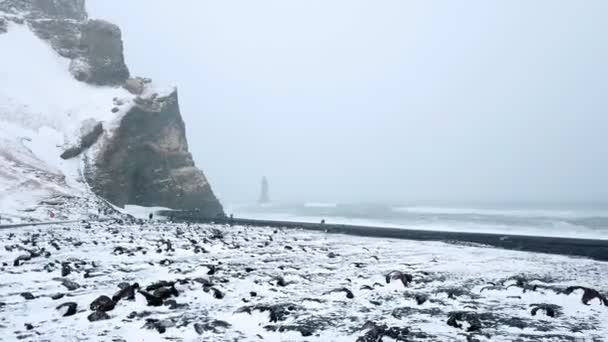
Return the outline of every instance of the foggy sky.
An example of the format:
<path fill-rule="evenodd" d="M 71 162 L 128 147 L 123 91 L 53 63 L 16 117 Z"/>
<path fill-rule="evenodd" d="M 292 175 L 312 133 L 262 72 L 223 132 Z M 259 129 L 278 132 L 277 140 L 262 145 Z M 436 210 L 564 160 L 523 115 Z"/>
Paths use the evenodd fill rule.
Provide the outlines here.
<path fill-rule="evenodd" d="M 222 203 L 256 201 L 262 176 L 268 176 L 271 196 L 276 200 L 335 201 L 608 201 L 608 19 L 608 1 L 524 0 L 483 1 L 327 0 L 224 0 L 220 1 L 180 0 L 87 0 L 91 17 L 107 19 L 122 27 L 127 61 L 132 73 L 177 86 L 191 150 L 199 167 L 205 172 Z"/>

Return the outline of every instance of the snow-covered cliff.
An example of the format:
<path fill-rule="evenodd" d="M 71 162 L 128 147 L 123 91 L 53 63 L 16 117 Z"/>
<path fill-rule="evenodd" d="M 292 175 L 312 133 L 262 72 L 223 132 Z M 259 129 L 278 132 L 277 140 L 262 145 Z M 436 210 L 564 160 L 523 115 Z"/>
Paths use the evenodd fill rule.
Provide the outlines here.
<path fill-rule="evenodd" d="M 196 208 L 214 216 L 223 212 L 204 175 L 193 163 L 185 137 L 185 127 L 179 110 L 176 88 L 160 88 L 148 79 L 131 77 L 125 64 L 120 29 L 111 23 L 87 18 L 84 0 L 0 0 L 0 157 L 0 214 L 5 218 L 46 216 L 51 211 L 71 217 L 82 215 L 99 203 L 98 195 L 119 207 L 128 204 L 185 209 Z"/>

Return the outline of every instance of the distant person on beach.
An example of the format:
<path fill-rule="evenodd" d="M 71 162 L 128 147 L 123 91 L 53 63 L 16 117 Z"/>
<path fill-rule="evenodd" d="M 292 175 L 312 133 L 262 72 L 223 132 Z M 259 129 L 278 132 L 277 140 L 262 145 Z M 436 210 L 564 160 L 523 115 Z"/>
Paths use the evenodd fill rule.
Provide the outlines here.
<path fill-rule="evenodd" d="M 153 217 L 153 213 L 150 213 L 149 216 L 149 220 L 152 221 Z"/>
<path fill-rule="evenodd" d="M 326 224 L 325 223 L 325 219 L 322 219 L 321 222 L 322 225 Z"/>

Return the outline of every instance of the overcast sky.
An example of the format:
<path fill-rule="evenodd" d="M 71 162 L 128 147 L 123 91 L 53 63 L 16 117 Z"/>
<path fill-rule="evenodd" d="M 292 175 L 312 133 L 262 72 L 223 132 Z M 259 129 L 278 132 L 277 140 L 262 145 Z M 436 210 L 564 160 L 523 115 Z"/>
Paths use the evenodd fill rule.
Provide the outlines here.
<path fill-rule="evenodd" d="M 403 0 L 231 0 L 213 1 L 191 0 L 87 0 L 91 17 L 107 19 L 122 27 L 127 60 L 132 73 L 177 86 L 191 150 L 198 165 L 204 170 L 223 203 L 256 201 L 262 175 L 269 178 L 271 196 L 278 200 L 335 201 L 515 201 L 519 200 L 608 201 L 608 0 L 407 1 Z"/>

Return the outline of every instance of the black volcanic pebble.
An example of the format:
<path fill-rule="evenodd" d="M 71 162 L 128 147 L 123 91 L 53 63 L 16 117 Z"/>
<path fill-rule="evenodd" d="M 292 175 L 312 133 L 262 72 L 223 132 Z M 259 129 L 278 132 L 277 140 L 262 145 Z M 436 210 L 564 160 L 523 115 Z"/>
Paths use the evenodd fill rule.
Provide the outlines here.
<path fill-rule="evenodd" d="M 67 311 L 63 314 L 63 317 L 67 317 L 76 314 L 77 308 L 77 303 L 72 302 L 68 302 L 60 305 L 55 309 L 60 310 L 67 307 Z"/>
<path fill-rule="evenodd" d="M 175 287 L 171 286 L 172 287 L 163 287 L 156 289 L 153 293 L 154 296 L 163 300 L 170 298 L 172 296 L 176 297 L 180 295 L 179 294 Z"/>
<path fill-rule="evenodd" d="M 16 258 L 13 263 L 13 266 L 19 266 L 21 265 L 21 261 L 27 261 L 31 260 L 31 256 L 27 255 L 23 255 Z"/>
<path fill-rule="evenodd" d="M 169 309 L 173 310 L 177 309 L 186 308 L 188 307 L 188 304 L 178 303 L 175 300 L 171 299 L 170 300 L 166 300 L 164 303 L 164 305 L 169 307 Z"/>
<path fill-rule="evenodd" d="M 418 305 L 422 305 L 424 303 L 428 300 L 428 296 L 423 294 L 417 294 L 416 296 L 415 294 L 415 299 Z"/>
<path fill-rule="evenodd" d="M 162 334 L 166 332 L 167 325 L 167 321 L 163 321 L 156 319 L 148 318 L 145 323 L 144 328 L 157 330 L 160 334 Z"/>
<path fill-rule="evenodd" d="M 104 312 L 102 311 L 96 311 L 92 313 L 86 318 L 91 322 L 92 322 L 110 319 L 110 316 Z"/>
<path fill-rule="evenodd" d="M 27 323 L 23 325 L 25 326 L 27 330 L 30 330 L 34 329 L 33 325 L 29 323 Z"/>
<path fill-rule="evenodd" d="M 110 298 L 107 296 L 103 295 L 94 300 L 90 305 L 90 309 L 93 311 L 99 311 L 103 312 L 110 311 L 114 309 L 116 303 Z"/>
<path fill-rule="evenodd" d="M 257 295 L 257 293 L 253 291 L 251 291 L 250 294 L 251 297 L 256 297 Z"/>
<path fill-rule="evenodd" d="M 57 300 L 62 298 L 66 295 L 62 293 L 57 293 L 59 294 L 56 294 L 50 297 L 54 300 Z"/>
<path fill-rule="evenodd" d="M 194 328 L 197 334 L 202 335 L 205 331 L 205 326 L 203 324 L 199 323 L 195 323 L 194 326 Z"/>
<path fill-rule="evenodd" d="M 160 288 L 165 287 L 170 287 L 175 285 L 175 282 L 171 282 L 162 280 L 146 287 L 146 291 L 153 291 Z"/>
<path fill-rule="evenodd" d="M 141 291 L 140 289 L 139 293 L 145 297 L 147 302 L 147 305 L 150 306 L 162 306 L 163 304 L 163 299 L 155 296 L 145 291 Z"/>
<path fill-rule="evenodd" d="M 69 291 L 73 291 L 81 287 L 80 286 L 78 283 L 71 281 L 67 279 L 63 279 L 62 281 L 62 285 L 68 289 Z"/>
<path fill-rule="evenodd" d="M 21 293 L 20 295 L 27 300 L 32 300 L 36 298 L 31 292 L 23 292 L 25 293 Z"/>
<path fill-rule="evenodd" d="M 68 263 L 63 263 L 62 265 L 61 276 L 64 277 L 68 276 L 71 272 L 72 270 Z"/>

